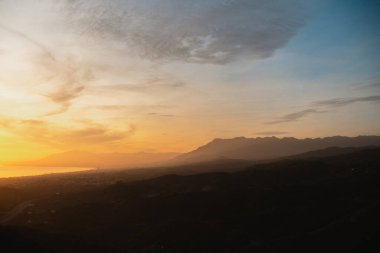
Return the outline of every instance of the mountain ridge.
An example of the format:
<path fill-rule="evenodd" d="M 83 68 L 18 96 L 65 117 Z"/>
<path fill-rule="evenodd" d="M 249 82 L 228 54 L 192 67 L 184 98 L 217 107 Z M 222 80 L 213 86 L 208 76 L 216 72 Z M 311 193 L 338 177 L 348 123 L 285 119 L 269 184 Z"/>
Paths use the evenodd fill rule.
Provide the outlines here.
<path fill-rule="evenodd" d="M 380 136 L 359 136 L 355 137 L 337 136 L 318 138 L 311 138 L 299 139 L 291 137 L 278 138 L 273 136 L 271 137 L 262 137 L 252 138 L 238 137 L 230 139 L 225 139 L 217 138 L 206 144 L 188 153 L 180 155 L 172 160 L 173 163 L 191 163 L 205 161 L 216 160 L 222 157 L 232 159 L 258 160 L 265 159 L 271 159 L 290 156 L 320 149 L 324 149 L 330 147 L 355 147 L 376 146 L 380 146 Z"/>

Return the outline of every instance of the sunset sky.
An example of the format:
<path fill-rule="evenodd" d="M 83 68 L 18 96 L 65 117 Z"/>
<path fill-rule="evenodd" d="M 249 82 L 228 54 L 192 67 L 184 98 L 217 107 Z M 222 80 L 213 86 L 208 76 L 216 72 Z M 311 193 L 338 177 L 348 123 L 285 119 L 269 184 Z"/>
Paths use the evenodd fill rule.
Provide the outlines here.
<path fill-rule="evenodd" d="M 30 159 L 68 150 L 84 150 L 96 152 L 186 152 L 215 138 L 271 136 L 318 137 L 337 135 L 380 135 L 380 20 L 379 16 L 380 6 L 379 1 L 339 0 L 324 1 L 310 0 L 113 0 L 0 0 L 0 161 Z"/>

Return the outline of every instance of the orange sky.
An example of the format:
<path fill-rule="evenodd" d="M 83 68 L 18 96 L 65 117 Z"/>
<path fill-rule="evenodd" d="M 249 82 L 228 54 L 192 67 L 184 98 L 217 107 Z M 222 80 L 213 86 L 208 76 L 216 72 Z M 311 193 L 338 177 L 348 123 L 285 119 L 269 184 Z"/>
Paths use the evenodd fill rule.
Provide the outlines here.
<path fill-rule="evenodd" d="M 379 92 L 378 59 L 371 59 L 374 36 L 358 28 L 360 24 L 368 30 L 372 22 L 352 12 L 361 9 L 336 5 L 309 5 L 301 1 L 270 3 L 250 8 L 238 1 L 230 3 L 234 8 L 213 0 L 193 2 L 185 1 L 179 5 L 172 5 L 170 0 L 160 2 L 124 1 L 66 1 L 2 0 L 0 7 L 0 161 L 25 160 L 42 157 L 48 154 L 71 150 L 84 150 L 98 152 L 187 152 L 215 138 L 273 136 L 311 137 L 337 135 L 379 134 Z M 321 27 L 330 27 L 324 33 L 344 37 L 345 41 L 334 41 L 319 32 Z M 351 67 L 354 59 L 362 65 Z M 351 30 L 363 32 L 357 37 Z M 330 15 L 336 19 L 328 19 L 323 15 Z"/>

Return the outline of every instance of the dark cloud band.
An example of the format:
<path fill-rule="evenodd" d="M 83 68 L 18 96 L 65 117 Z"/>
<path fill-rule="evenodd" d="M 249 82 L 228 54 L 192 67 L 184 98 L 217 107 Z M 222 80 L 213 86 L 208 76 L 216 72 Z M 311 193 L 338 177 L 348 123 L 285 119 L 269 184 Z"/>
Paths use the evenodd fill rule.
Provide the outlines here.
<path fill-rule="evenodd" d="M 199 63 L 224 64 L 243 56 L 255 59 L 270 57 L 275 50 L 284 46 L 297 32 L 304 24 L 307 19 L 307 12 L 305 1 L 297 0 L 280 1 L 270 0 L 196 0 L 188 1 L 166 0 L 134 0 L 88 1 L 64 1 L 63 9 L 68 26 L 85 36 L 98 40 L 107 41 L 111 40 L 124 44 L 126 50 L 133 52 L 146 59 L 157 60 L 174 60 Z"/>
<path fill-rule="evenodd" d="M 373 96 L 360 97 L 344 98 L 338 98 L 326 100 L 317 101 L 313 103 L 314 106 L 318 106 L 335 107 L 340 107 L 359 102 L 376 102 L 380 101 L 380 95 L 375 95 Z"/>

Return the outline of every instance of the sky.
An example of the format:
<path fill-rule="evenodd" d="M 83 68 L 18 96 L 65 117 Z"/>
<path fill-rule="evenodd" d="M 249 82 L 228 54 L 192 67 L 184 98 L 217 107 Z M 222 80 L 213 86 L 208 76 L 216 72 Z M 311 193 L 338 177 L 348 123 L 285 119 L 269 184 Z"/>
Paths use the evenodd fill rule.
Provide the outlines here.
<path fill-rule="evenodd" d="M 144 0 L 0 0 L 0 161 L 32 159 L 67 150 L 84 150 L 96 152 L 187 152 L 215 138 L 279 136 L 308 137 L 374 135 L 380 135 L 380 60 L 379 53 L 380 37 L 379 2 L 375 1 L 343 0 L 320 1 L 284 0 Z"/>

